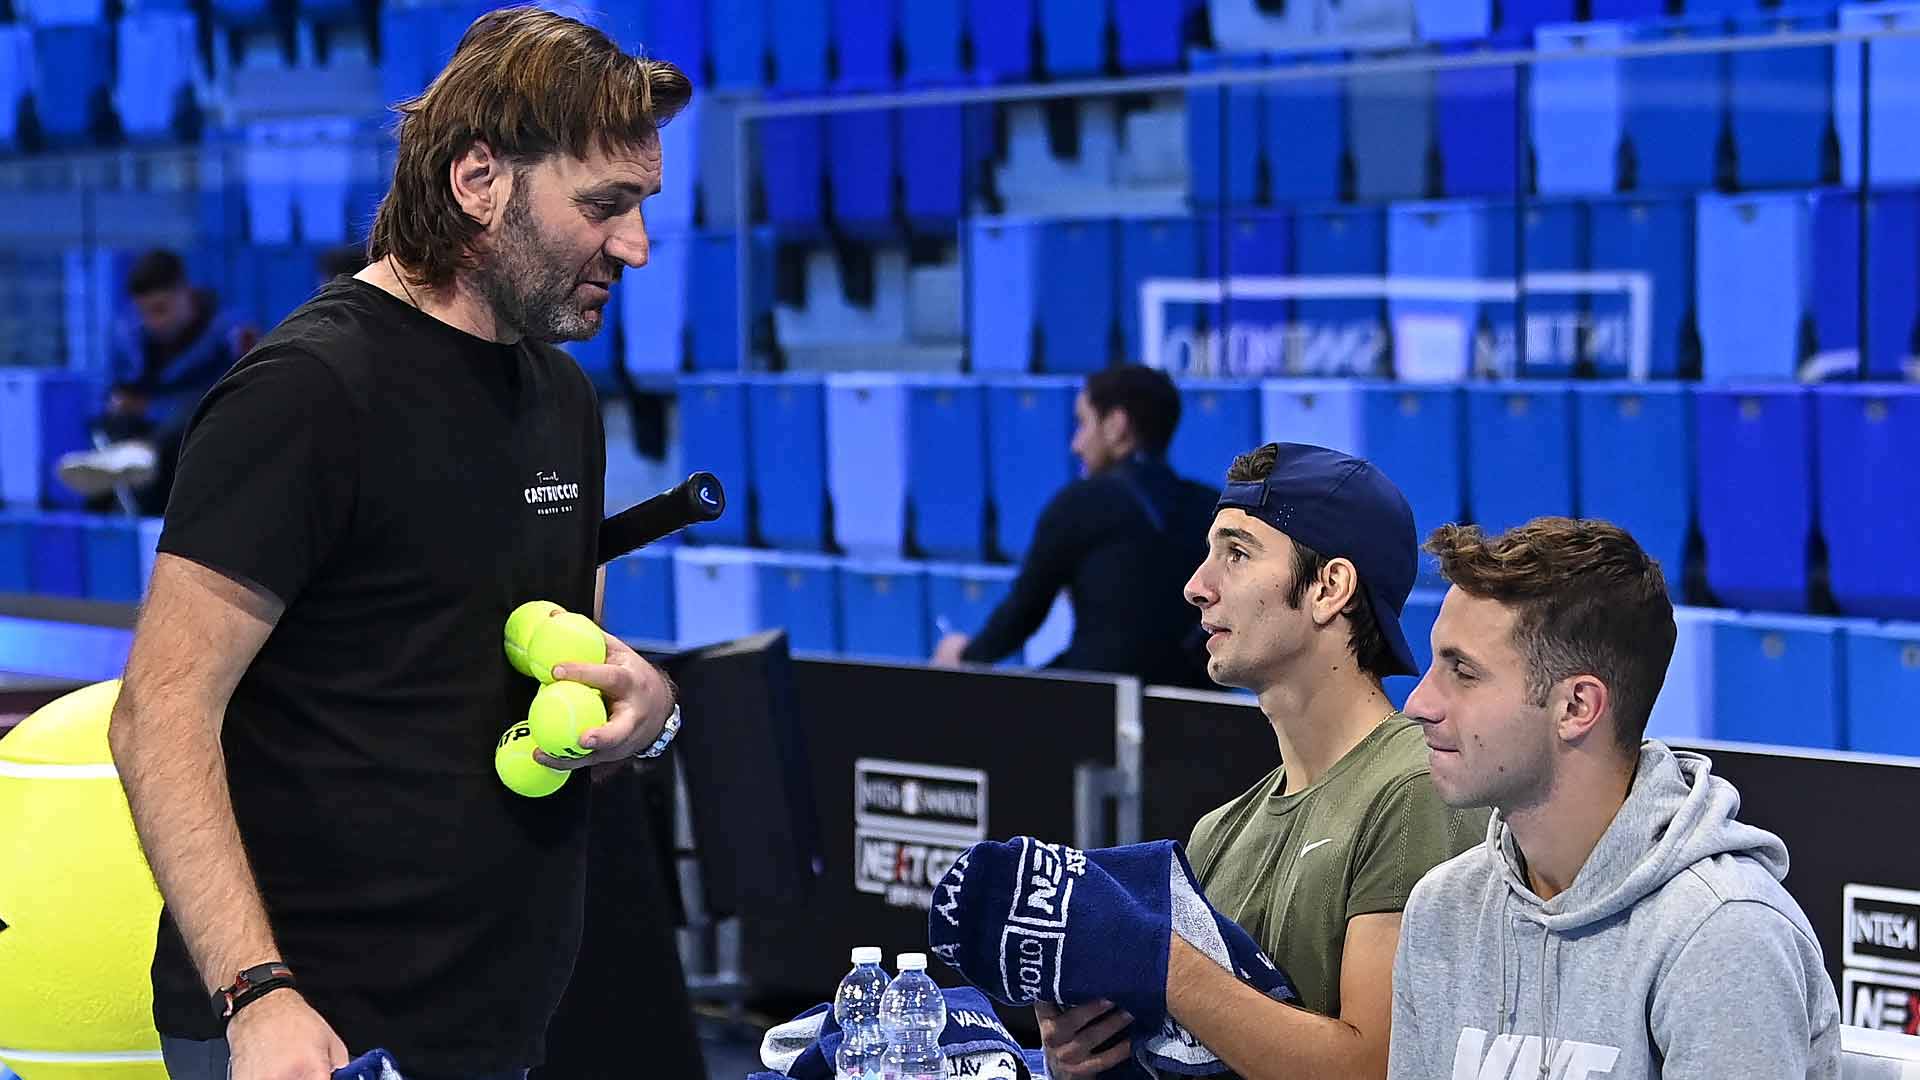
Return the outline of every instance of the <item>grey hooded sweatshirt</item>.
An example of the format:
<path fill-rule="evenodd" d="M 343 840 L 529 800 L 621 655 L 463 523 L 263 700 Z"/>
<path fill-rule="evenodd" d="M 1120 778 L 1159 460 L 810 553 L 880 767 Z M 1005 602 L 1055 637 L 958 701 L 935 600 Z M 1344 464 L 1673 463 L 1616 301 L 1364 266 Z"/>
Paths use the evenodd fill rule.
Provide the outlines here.
<path fill-rule="evenodd" d="M 1732 784 L 1711 774 L 1708 758 L 1645 742 L 1628 798 L 1570 887 L 1549 902 L 1536 896 L 1521 870 L 1515 842 L 1501 815 L 1493 815 L 1486 843 L 1435 868 L 1416 885 L 1406 906 L 1395 967 L 1389 1080 L 1708 1080 L 1833 1080 L 1840 1075 L 1840 1015 L 1837 998 L 1809 922 L 1782 885 L 1789 858 L 1779 837 L 1736 820 L 1740 799 Z"/>

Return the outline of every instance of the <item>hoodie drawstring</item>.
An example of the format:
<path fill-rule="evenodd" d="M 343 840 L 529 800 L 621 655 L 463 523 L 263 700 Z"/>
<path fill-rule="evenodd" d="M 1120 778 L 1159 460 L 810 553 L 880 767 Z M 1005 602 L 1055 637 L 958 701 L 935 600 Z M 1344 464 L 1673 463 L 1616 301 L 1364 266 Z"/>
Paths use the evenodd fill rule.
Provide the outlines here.
<path fill-rule="evenodd" d="M 1512 921 L 1509 913 L 1511 894 L 1509 890 L 1501 889 L 1502 900 L 1497 918 L 1498 932 L 1496 936 L 1498 964 L 1501 980 L 1497 1021 L 1495 1028 L 1495 1037 L 1506 1034 L 1509 1011 L 1506 998 L 1508 978 L 1506 963 L 1506 952 L 1507 938 L 1512 932 Z"/>

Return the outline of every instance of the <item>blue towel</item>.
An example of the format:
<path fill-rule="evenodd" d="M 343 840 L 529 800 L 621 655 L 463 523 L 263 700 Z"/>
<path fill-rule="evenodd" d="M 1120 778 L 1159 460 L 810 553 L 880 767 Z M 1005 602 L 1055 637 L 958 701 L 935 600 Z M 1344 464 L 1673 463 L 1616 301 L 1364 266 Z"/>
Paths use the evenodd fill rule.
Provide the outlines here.
<path fill-rule="evenodd" d="M 391 1055 L 383 1049 L 375 1049 L 356 1058 L 346 1065 L 333 1071 L 333 1080 L 403 1080 Z"/>
<path fill-rule="evenodd" d="M 1298 1000 L 1291 982 L 1240 927 L 1217 912 L 1200 891 L 1181 845 L 1170 840 L 1083 852 L 1023 836 L 1006 843 L 982 842 L 960 857 L 938 885 L 929 915 L 930 950 L 994 999 L 1012 1006 L 1043 1001 L 1065 1007 L 1109 999 L 1135 1017 L 1132 1036 L 1136 1061 L 1156 1071 L 1202 1076 L 1226 1071 L 1228 1067 L 1166 1014 L 1165 995 L 1170 937 L 1174 933 L 1255 988 L 1279 1001 Z"/>
<path fill-rule="evenodd" d="M 950 1061 L 968 1061 L 957 1074 L 981 1080 L 1025 1080 L 1044 1075 L 1044 1068 L 1032 1066 L 1040 1052 L 1023 1050 L 995 1015 L 991 1003 L 977 989 L 963 987 L 943 989 L 948 1009 L 948 1021 L 940 1039 Z M 834 1061 L 843 1037 L 829 1004 L 820 1004 L 766 1033 L 761 1048 L 762 1064 L 770 1071 L 752 1074 L 748 1080 L 835 1080 Z"/>

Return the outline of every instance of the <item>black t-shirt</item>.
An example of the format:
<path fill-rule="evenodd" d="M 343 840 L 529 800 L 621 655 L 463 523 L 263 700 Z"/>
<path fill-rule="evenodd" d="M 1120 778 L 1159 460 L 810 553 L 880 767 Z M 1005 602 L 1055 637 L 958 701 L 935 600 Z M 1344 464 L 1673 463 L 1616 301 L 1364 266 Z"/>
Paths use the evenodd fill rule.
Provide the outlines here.
<path fill-rule="evenodd" d="M 306 996 L 355 1054 L 384 1046 L 407 1068 L 427 1072 L 493 1071 L 538 1064 L 548 1020 L 569 980 L 582 928 L 589 782 L 581 775 L 545 799 L 508 792 L 492 769 L 497 737 L 525 714 L 537 684 L 510 668 L 502 649 L 503 621 L 518 603 L 543 598 L 591 615 L 605 471 L 604 435 L 592 386 L 570 357 L 546 344 L 497 345 L 463 333 L 362 282 L 340 278 L 287 318 L 207 395 L 190 424 L 159 548 L 279 596 L 286 610 L 233 693 L 222 736 L 234 812 L 277 939 Z M 153 968 L 156 1026 L 170 1037 L 216 1039 L 222 1031 L 174 923 L 163 913 Z"/>
<path fill-rule="evenodd" d="M 1044 510 L 1011 590 L 963 653 L 964 660 L 983 663 L 997 661 L 1020 647 L 1044 621 L 1058 592 L 1068 590 L 1075 624 L 1070 645 L 1048 667 L 1133 675 L 1157 684 L 1216 688 L 1205 672 L 1204 639 L 1197 635 L 1198 613 L 1184 598 L 1184 585 L 1203 560 L 1218 491 L 1176 475 L 1163 461 L 1141 456 L 1076 481 L 1059 491 Z"/>

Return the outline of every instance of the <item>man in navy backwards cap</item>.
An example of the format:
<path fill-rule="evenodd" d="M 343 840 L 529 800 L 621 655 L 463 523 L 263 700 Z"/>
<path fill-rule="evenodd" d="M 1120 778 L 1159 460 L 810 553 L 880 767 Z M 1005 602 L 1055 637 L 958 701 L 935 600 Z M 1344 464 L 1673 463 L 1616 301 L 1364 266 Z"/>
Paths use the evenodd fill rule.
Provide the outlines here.
<path fill-rule="evenodd" d="M 1366 460 L 1316 446 L 1271 443 L 1234 461 L 1212 522 L 1206 558 L 1184 589 L 1208 634 L 1208 673 L 1216 683 L 1252 690 L 1274 731 L 1283 763 L 1245 794 L 1202 818 L 1188 845 L 1191 863 L 1212 904 L 1243 927 L 1294 981 L 1303 1009 L 1274 1002 L 1172 936 L 1167 993 L 1169 1012 L 1244 1078 L 1385 1077 L 1392 1010 L 1391 978 L 1403 907 L 1423 874 L 1484 838 L 1487 812 L 1451 810 L 1434 793 L 1422 730 L 1392 706 L 1381 686 L 1383 676 L 1419 673 L 1398 620 L 1417 574 L 1417 540 L 1410 507 L 1397 487 Z M 1103 1002 L 1060 1012 L 1042 1010 L 1041 1029 L 1055 1078 L 1090 1077 L 1127 1059 L 1128 1044 L 1107 1045 L 1132 1019 Z"/>

